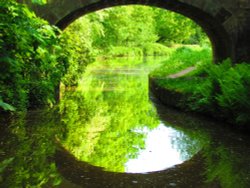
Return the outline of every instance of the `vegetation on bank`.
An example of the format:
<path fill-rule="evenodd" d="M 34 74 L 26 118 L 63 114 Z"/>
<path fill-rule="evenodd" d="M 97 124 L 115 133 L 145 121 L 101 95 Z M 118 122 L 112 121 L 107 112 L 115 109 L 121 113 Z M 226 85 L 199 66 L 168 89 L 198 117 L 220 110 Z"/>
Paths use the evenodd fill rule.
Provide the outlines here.
<path fill-rule="evenodd" d="M 92 62 L 95 57 L 103 58 L 104 59 L 118 57 L 133 57 L 158 56 L 169 56 L 173 51 L 172 47 L 176 48 L 176 44 L 209 45 L 209 40 L 199 26 L 198 26 L 191 20 L 186 18 L 181 15 L 161 9 L 153 7 L 141 6 L 135 5 L 137 6 L 123 6 L 106 9 L 92 13 L 80 18 L 70 25 L 64 30 L 62 35 L 65 40 L 63 46 L 69 58 L 70 66 L 66 75 L 62 81 L 67 85 L 76 85 L 87 65 Z"/>
<path fill-rule="evenodd" d="M 250 65 L 245 63 L 233 65 L 230 60 L 226 60 L 220 64 L 214 64 L 206 62 L 206 58 L 204 62 L 199 62 L 196 66 L 197 68 L 193 71 L 183 76 L 174 79 L 166 77 L 172 73 L 170 69 L 166 74 L 165 69 L 160 68 L 152 73 L 151 76 L 155 78 L 158 85 L 169 90 L 175 91 L 183 94 L 183 99 L 180 103 L 176 105 L 186 110 L 198 112 L 211 115 L 217 118 L 221 119 L 245 129 L 249 129 L 250 116 L 249 118 L 250 110 L 250 95 L 249 97 L 250 89 Z M 182 57 L 180 57 L 179 62 L 177 60 L 172 70 L 174 73 L 177 69 L 174 67 L 182 67 Z M 174 62 L 172 61 L 167 62 L 169 65 Z M 164 74 L 166 75 L 162 80 Z"/>
<path fill-rule="evenodd" d="M 157 69 L 150 73 L 151 77 L 160 77 L 165 78 L 169 75 L 177 73 L 189 67 L 196 67 L 196 71 L 198 71 L 199 67 L 203 67 L 208 65 L 211 64 L 212 60 L 211 52 L 211 48 L 207 47 L 203 47 L 196 45 L 191 45 L 187 46 L 181 46 L 176 48 L 172 48 L 172 53 L 169 57 L 167 61 L 163 62 L 161 66 Z"/>
<path fill-rule="evenodd" d="M 65 33 L 75 37 L 74 44 L 80 44 L 86 46 L 91 49 L 92 55 L 97 56 L 111 57 L 130 56 L 139 56 L 144 55 L 144 56 L 167 55 L 169 54 L 169 48 L 176 44 L 202 44 L 207 45 L 209 44 L 209 40 L 199 26 L 198 26 L 191 20 L 186 18 L 181 15 L 161 9 L 153 7 L 141 6 L 136 5 L 132 6 L 123 6 L 106 9 L 92 13 L 80 18 L 70 25 L 64 32 Z"/>
<path fill-rule="evenodd" d="M 0 3 L 0 49 L 1 53 L 0 60 L 0 109 L 11 110 L 24 110 L 27 108 L 39 105 L 51 104 L 55 102 L 56 88 L 60 81 L 66 69 L 62 55 L 61 56 L 63 50 L 60 46 L 60 38 L 56 35 L 59 31 L 58 29 L 50 25 L 45 21 L 36 17 L 34 13 L 30 12 L 26 6 L 17 3 L 13 0 L 2 0 Z"/>
<path fill-rule="evenodd" d="M 208 39 L 198 26 L 190 20 L 180 15 L 153 7 L 137 6 L 123 6 L 104 10 L 89 14 L 79 19 L 68 27 L 62 34 L 60 30 L 37 17 L 24 5 L 19 4 L 14 0 L 1 0 L 0 5 L 1 12 L 0 17 L 0 47 L 1 53 L 0 60 L 1 64 L 0 69 L 0 111 L 23 111 L 28 108 L 33 108 L 43 105 L 53 105 L 58 94 L 58 88 L 60 81 L 67 85 L 76 85 L 87 65 L 93 62 L 96 57 L 106 58 L 130 56 L 138 57 L 167 55 L 169 59 L 157 70 L 151 73 L 151 77 L 157 77 L 159 85 L 171 89 L 189 93 L 185 108 L 190 110 L 211 113 L 226 119 L 230 118 L 230 122 L 242 125 L 246 125 L 249 121 L 249 75 L 249 65 L 243 64 L 233 66 L 227 61 L 219 65 L 212 65 L 211 54 Z M 197 68 L 187 75 L 176 79 L 167 78 L 167 76 L 193 66 Z M 46 1 L 33 1 L 37 3 L 46 3 Z M 175 47 L 179 43 L 183 47 Z"/>
<path fill-rule="evenodd" d="M 171 45 L 178 43 L 188 44 L 209 43 L 201 29 L 193 22 L 180 15 L 160 9 L 152 7 L 138 6 L 123 6 L 96 12 L 83 17 L 72 24 L 63 32 L 39 18 L 24 5 L 17 3 L 16 0 L 2 0 L 0 3 L 0 34 L 0 47 L 1 53 L 0 60 L 1 64 L 0 69 L 1 73 L 0 78 L 0 111 L 24 111 L 28 108 L 32 108 L 47 105 L 53 105 L 58 94 L 58 88 L 60 81 L 67 85 L 76 85 L 83 72 L 88 64 L 92 63 L 95 57 L 109 58 L 119 56 L 147 56 L 170 55 L 172 52 Z M 46 0 L 33 0 L 32 3 L 45 4 Z"/>

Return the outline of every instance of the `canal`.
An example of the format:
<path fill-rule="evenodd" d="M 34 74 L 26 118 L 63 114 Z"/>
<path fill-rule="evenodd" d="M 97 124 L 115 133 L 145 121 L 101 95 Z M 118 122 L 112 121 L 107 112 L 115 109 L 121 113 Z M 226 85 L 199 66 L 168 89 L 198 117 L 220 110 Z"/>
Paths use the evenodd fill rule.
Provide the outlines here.
<path fill-rule="evenodd" d="M 198 117 L 163 106 L 148 92 L 148 73 L 160 65 L 164 58 L 129 59 L 125 58 L 98 61 L 88 66 L 77 87 L 62 87 L 60 104 L 52 109 L 39 109 L 1 119 L 0 134 L 0 187 L 60 187 L 64 188 L 85 187 L 93 188 L 98 187 L 148 188 L 177 187 L 187 188 L 192 187 L 199 188 L 203 187 L 242 188 L 250 187 L 250 139 L 248 135 L 234 130 L 222 122 L 216 122 L 204 117 Z"/>

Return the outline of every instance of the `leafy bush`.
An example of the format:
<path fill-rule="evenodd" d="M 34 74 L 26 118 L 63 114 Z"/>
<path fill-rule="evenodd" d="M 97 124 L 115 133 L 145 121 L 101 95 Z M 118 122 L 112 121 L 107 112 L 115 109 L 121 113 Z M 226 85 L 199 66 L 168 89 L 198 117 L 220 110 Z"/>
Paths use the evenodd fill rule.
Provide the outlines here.
<path fill-rule="evenodd" d="M 116 57 L 123 57 L 130 56 L 128 57 L 142 56 L 143 54 L 142 49 L 138 47 L 133 47 L 117 46 L 113 47 L 113 46 L 108 49 L 107 56 Z"/>
<path fill-rule="evenodd" d="M 143 50 L 144 56 L 167 56 L 171 54 L 173 50 L 170 48 L 158 43 L 148 43 L 143 46 Z"/>
<path fill-rule="evenodd" d="M 187 75 L 186 76 L 174 79 L 162 79 L 158 81 L 158 84 L 162 86 L 171 90 L 177 90 L 181 91 L 186 94 L 188 94 L 185 103 L 182 107 L 193 111 L 205 113 L 221 119 L 225 119 L 226 121 L 241 127 L 247 127 L 250 122 L 250 116 L 249 118 L 250 110 L 250 65 L 245 63 L 233 65 L 230 60 L 226 60 L 220 64 L 206 64 L 202 70 L 202 66 L 199 67 L 199 71 L 192 75 L 191 76 Z"/>
<path fill-rule="evenodd" d="M 250 115 L 250 95 L 249 97 L 250 89 L 250 65 L 244 63 L 233 66 L 229 60 L 227 60 L 222 63 L 217 65 L 211 65 L 208 69 L 204 70 L 208 75 L 204 81 L 193 89 L 192 94 L 193 94 L 189 102 L 190 102 L 189 107 L 193 110 L 198 111 L 209 112 L 213 114 L 217 117 L 223 118 L 230 122 L 238 125 L 245 126 L 250 122 L 249 113 Z"/>
<path fill-rule="evenodd" d="M 185 94 L 185 99 L 179 105 L 183 108 L 193 111 L 205 113 L 221 119 L 224 119 L 229 122 L 237 125 L 243 127 L 250 123 L 250 77 L 250 65 L 245 63 L 233 65 L 230 60 L 226 60 L 219 64 L 212 64 L 211 59 L 210 50 L 206 48 L 199 48 L 181 47 L 176 49 L 167 61 L 159 68 L 151 73 L 150 74 L 151 77 L 155 77 L 159 86 L 164 87 L 170 90 L 180 92 Z M 168 78 L 168 75 L 177 73 L 191 66 L 195 66 L 197 68 L 190 73 L 174 79 Z"/>
<path fill-rule="evenodd" d="M 79 20 L 74 23 L 73 23 L 63 31 L 62 36 L 61 46 L 64 50 L 64 54 L 68 57 L 67 68 L 68 66 L 67 72 L 64 76 L 62 80 L 63 83 L 68 86 L 77 85 L 79 79 L 81 78 L 86 66 L 94 60 L 93 56 L 92 39 L 92 35 L 91 37 L 92 32 L 91 25 L 89 20 L 83 17 Z"/>
<path fill-rule="evenodd" d="M 245 125 L 250 122 L 250 116 L 249 118 L 250 110 L 250 65 L 242 63 L 235 66 L 230 66 L 229 61 L 226 61 L 222 64 L 213 66 L 209 71 L 209 75 L 210 79 L 213 84 L 213 93 L 217 103 L 221 110 L 222 116 L 231 119 L 229 120 L 240 125 Z"/>
<path fill-rule="evenodd" d="M 34 13 L 29 11 L 27 7 L 12 0 L 2 0 L 0 3 L 0 53 L 0 95 L 3 101 L 13 106 L 18 110 L 23 110 L 28 107 L 32 107 L 43 104 L 52 104 L 54 101 L 54 97 L 56 92 L 56 88 L 65 70 L 65 66 L 61 57 L 62 50 L 59 46 L 59 39 L 56 34 L 59 32 L 56 28 L 51 26 L 45 21 L 36 17 Z"/>

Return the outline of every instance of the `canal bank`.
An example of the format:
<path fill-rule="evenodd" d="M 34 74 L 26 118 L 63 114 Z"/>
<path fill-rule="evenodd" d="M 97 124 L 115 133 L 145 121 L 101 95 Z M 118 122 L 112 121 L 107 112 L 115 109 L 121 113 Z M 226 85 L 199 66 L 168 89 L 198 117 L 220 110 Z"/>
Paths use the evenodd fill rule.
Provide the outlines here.
<path fill-rule="evenodd" d="M 165 79 L 169 79 L 170 78 L 163 78 L 151 77 L 150 74 L 148 78 L 149 84 L 149 92 L 155 97 L 164 105 L 168 106 L 187 112 L 191 112 L 200 115 L 208 117 L 223 123 L 225 126 L 229 126 L 232 128 L 243 132 L 244 131 L 250 132 L 250 128 L 246 126 L 242 125 L 237 125 L 234 120 L 233 117 L 226 117 L 222 115 L 223 113 L 226 109 L 222 109 L 224 108 L 219 106 L 213 107 L 217 109 L 216 110 L 216 111 L 213 109 L 209 109 L 201 110 L 190 107 L 191 102 L 189 101 L 194 100 L 192 92 L 185 91 L 182 89 L 174 88 L 169 88 L 160 84 L 161 81 Z M 185 77 L 184 82 L 189 80 L 193 78 L 191 77 Z M 170 79 L 175 79 L 176 78 L 172 78 Z"/>

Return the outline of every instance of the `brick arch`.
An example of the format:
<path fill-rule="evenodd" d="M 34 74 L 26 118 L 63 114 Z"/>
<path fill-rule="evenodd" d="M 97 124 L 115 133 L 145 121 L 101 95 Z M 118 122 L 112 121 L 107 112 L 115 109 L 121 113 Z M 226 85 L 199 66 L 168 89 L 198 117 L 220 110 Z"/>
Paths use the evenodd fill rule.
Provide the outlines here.
<path fill-rule="evenodd" d="M 36 12 L 38 16 L 45 18 L 46 20 L 62 29 L 66 27 L 76 19 L 88 13 L 105 8 L 121 5 L 127 5 L 136 4 L 160 7 L 161 8 L 179 13 L 191 19 L 201 26 L 210 39 L 213 49 L 214 62 L 218 62 L 229 57 L 235 62 L 245 61 L 250 62 L 250 0 L 48 0 L 47 4 L 42 6 L 38 6 L 30 3 L 31 0 L 19 0 L 20 2 L 24 2 L 30 5 L 31 8 Z"/>

